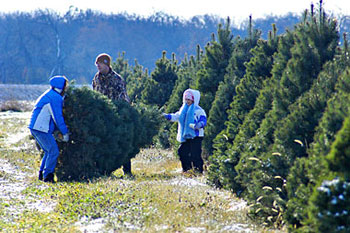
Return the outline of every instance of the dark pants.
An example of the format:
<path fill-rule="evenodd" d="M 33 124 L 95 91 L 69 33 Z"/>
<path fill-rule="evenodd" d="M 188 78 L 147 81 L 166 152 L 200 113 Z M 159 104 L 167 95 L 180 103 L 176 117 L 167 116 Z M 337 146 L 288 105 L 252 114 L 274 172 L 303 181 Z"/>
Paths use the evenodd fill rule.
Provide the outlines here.
<path fill-rule="evenodd" d="M 189 170 L 193 168 L 198 171 L 202 173 L 203 171 L 203 160 L 201 156 L 201 152 L 202 152 L 201 148 L 201 144 L 203 139 L 203 137 L 196 137 L 193 139 L 188 139 L 179 146 L 178 152 L 182 166 L 184 172 Z"/>
<path fill-rule="evenodd" d="M 132 174 L 131 169 L 131 161 L 129 158 L 123 165 L 123 170 L 124 174 L 132 175 L 130 174 Z"/>

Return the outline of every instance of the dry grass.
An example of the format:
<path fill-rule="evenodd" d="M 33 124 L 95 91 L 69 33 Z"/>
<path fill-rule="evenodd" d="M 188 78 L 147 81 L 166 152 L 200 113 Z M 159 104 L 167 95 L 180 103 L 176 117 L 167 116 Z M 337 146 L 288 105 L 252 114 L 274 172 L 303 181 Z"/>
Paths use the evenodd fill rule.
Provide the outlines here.
<path fill-rule="evenodd" d="M 245 203 L 227 191 L 214 189 L 206 184 L 206 176 L 188 173 L 182 175 L 180 163 L 170 150 L 161 150 L 154 148 L 144 149 L 132 161 L 134 177 L 122 177 L 122 170 L 117 170 L 114 177 L 107 177 L 85 182 L 59 182 L 55 184 L 48 184 L 37 181 L 37 172 L 39 164 L 39 153 L 35 148 L 29 137 L 24 137 L 13 145 L 5 144 L 7 138 L 18 131 L 19 125 L 25 126 L 26 120 L 14 117 L 1 120 L 0 133 L 4 137 L 0 142 L 1 152 L 0 161 L 6 160 L 13 166 L 13 170 L 1 170 L 0 175 L 0 180 L 4 186 L 9 187 L 13 184 L 18 187 L 22 187 L 21 192 L 14 189 L 10 193 L 11 198 L 0 197 L 0 232 L 141 232 L 280 232 L 272 230 L 265 229 L 248 219 Z M 25 172 L 23 177 L 19 178 L 11 172 Z M 2 132 L 6 130 L 6 134 Z"/>

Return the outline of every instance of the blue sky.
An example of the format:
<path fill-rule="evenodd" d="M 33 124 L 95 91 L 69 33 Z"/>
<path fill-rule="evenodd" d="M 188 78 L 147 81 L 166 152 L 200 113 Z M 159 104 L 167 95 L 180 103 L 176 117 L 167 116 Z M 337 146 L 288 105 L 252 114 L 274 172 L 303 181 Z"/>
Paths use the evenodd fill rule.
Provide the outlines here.
<path fill-rule="evenodd" d="M 148 16 L 156 12 L 161 11 L 187 19 L 193 16 L 206 14 L 217 15 L 221 17 L 229 17 L 237 23 L 248 18 L 250 14 L 255 18 L 259 18 L 268 15 L 282 15 L 288 12 L 300 13 L 305 9 L 309 9 L 312 2 L 317 5 L 319 1 L 303 0 L 99 0 L 10 0 L 0 0 L 1 4 L 0 12 L 5 12 L 24 11 L 29 12 L 38 9 L 51 9 L 61 13 L 68 12 L 70 5 L 84 10 L 89 9 L 100 11 L 106 13 L 117 13 L 126 12 L 130 14 L 136 14 L 144 16 Z M 340 13 L 350 15 L 350 0 L 323 0 L 325 9 L 334 13 Z"/>

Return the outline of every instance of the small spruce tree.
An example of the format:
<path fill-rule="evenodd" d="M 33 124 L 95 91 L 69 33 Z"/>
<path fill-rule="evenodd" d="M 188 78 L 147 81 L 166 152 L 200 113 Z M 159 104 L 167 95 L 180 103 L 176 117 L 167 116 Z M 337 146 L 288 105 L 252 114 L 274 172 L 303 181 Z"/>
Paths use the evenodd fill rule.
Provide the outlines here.
<path fill-rule="evenodd" d="M 138 153 L 140 148 L 144 147 L 152 143 L 152 139 L 158 128 L 159 112 L 141 107 L 136 108 L 123 101 L 119 101 L 113 102 L 101 94 L 86 87 L 80 89 L 70 87 L 67 93 L 63 114 L 71 135 L 69 143 L 59 143 L 60 154 L 56 171 L 57 175 L 60 180 L 72 180 L 87 179 L 107 175 L 107 176 L 117 169 L 127 160 L 132 158 Z"/>

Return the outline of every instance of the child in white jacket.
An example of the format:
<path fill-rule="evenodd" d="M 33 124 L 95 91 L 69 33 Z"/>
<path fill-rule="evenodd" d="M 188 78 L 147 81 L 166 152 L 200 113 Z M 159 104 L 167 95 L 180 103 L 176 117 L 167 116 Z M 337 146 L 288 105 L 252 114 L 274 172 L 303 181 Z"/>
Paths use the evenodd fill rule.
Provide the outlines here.
<path fill-rule="evenodd" d="M 183 104 L 178 112 L 170 114 L 164 114 L 164 116 L 167 120 L 175 122 L 176 120 L 178 123 L 178 128 L 177 139 L 181 144 L 178 150 L 183 170 L 185 172 L 193 168 L 197 171 L 201 173 L 203 172 L 203 160 L 201 156 L 201 145 L 204 135 L 204 128 L 207 122 L 206 114 L 204 110 L 199 106 L 200 94 L 199 90 L 187 89 L 183 94 Z"/>

